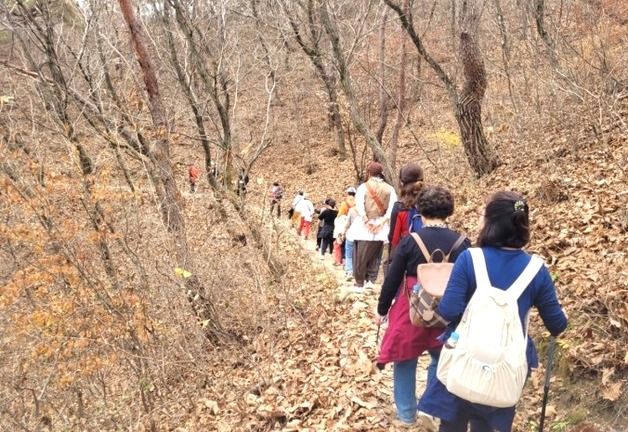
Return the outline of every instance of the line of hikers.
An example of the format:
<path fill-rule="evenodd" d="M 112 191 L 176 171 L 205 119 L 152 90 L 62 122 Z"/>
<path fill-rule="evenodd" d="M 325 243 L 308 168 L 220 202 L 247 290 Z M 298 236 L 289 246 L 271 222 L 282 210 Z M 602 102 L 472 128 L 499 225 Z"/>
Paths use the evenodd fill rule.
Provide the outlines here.
<path fill-rule="evenodd" d="M 352 290 L 360 294 L 375 283 L 382 260 L 384 245 L 388 244 L 389 254 L 384 266 L 384 280 L 378 300 L 376 322 L 388 324 L 379 349 L 378 367 L 393 363 L 393 391 L 398 425 L 411 427 L 419 421 L 427 430 L 436 431 L 438 418 L 440 432 L 466 432 L 469 426 L 472 432 L 511 432 L 516 405 L 531 369 L 539 365 L 534 343 L 528 336 L 528 319 L 531 308 L 536 307 L 545 326 L 553 337 L 562 333 L 567 325 L 567 317 L 559 303 L 550 272 L 541 259 L 522 250 L 530 241 L 529 205 L 521 195 L 508 191 L 494 192 L 477 212 L 481 228 L 474 248 L 466 236 L 450 228 L 446 221 L 454 212 L 454 196 L 444 187 L 424 185 L 423 172 L 418 164 L 408 163 L 399 172 L 400 193 L 384 181 L 382 165 L 373 161 L 368 167 L 368 180 L 357 188 L 349 187 L 338 209 L 333 199 L 326 199 L 317 210 L 304 191 L 298 191 L 288 212 L 299 234 L 309 240 L 314 216 L 320 220 L 317 243 L 321 258 L 329 251 L 337 265 L 344 263 L 347 278 L 353 280 Z M 417 359 L 426 352 L 431 356 L 425 391 L 418 401 L 415 394 Z"/>

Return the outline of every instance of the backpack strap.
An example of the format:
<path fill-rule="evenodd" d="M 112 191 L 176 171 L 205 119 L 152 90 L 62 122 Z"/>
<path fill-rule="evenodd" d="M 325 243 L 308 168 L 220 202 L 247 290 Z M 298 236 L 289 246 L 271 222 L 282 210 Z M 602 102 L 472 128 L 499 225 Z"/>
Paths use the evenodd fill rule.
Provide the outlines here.
<path fill-rule="evenodd" d="M 432 262 L 432 257 L 424 243 L 418 234 L 413 232 L 414 233 L 411 233 L 412 238 L 414 239 L 418 246 L 424 256 L 426 262 L 428 263 Z"/>
<path fill-rule="evenodd" d="M 385 213 L 387 209 L 375 190 L 374 189 L 367 181 L 365 184 L 365 186 L 368 192 L 371 199 L 373 200 L 377 207 L 380 212 L 385 214 Z"/>
<path fill-rule="evenodd" d="M 458 249 L 462 244 L 466 238 L 466 236 L 462 235 L 461 234 L 452 246 L 448 254 L 443 257 L 443 262 L 449 262 L 450 257 L 452 253 Z"/>
<path fill-rule="evenodd" d="M 476 283 L 478 289 L 482 286 L 492 286 L 489 278 L 486 264 L 482 249 L 480 248 L 469 248 L 472 260 L 475 275 Z"/>
<path fill-rule="evenodd" d="M 523 271 L 511 286 L 507 289 L 508 293 L 516 299 L 518 299 L 532 281 L 541 268 L 544 264 L 544 261 L 537 255 L 533 255 L 530 261 L 527 265 Z"/>

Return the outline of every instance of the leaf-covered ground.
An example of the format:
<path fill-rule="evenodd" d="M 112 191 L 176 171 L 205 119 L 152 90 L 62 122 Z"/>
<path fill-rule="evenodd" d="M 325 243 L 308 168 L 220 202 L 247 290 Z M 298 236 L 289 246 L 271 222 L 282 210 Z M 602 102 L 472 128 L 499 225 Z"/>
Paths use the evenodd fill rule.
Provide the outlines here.
<path fill-rule="evenodd" d="M 494 173 L 475 181 L 467 170 L 460 148 L 436 146 L 439 152 L 438 169 L 430 165 L 417 147 L 408 146 L 402 150 L 401 160 L 419 160 L 426 168 L 427 182 L 445 184 L 456 194 L 456 212 L 450 223 L 474 239 L 478 231 L 475 210 L 490 192 L 503 188 L 519 190 L 527 196 L 532 209 L 533 238 L 529 249 L 544 256 L 555 277 L 559 295 L 570 316 L 570 327 L 559 343 L 548 411 L 550 431 L 627 431 L 628 343 L 628 281 L 626 258 L 628 247 L 628 191 L 625 170 L 628 160 L 625 123 L 615 120 L 605 129 L 594 134 L 583 127 L 564 139 L 558 129 L 522 148 L 509 134 L 497 141 L 503 164 Z M 395 430 L 390 370 L 379 371 L 373 367 L 377 329 L 373 321 L 376 293 L 341 298 L 345 283 L 339 271 L 313 254 L 313 246 L 298 240 L 285 222 L 273 222 L 266 216 L 254 216 L 270 246 L 270 254 L 279 258 L 285 272 L 280 283 L 268 288 L 267 297 L 258 299 L 264 304 L 273 332 L 262 331 L 239 350 L 230 350 L 208 368 L 217 376 L 182 430 Z M 309 136 L 313 158 L 278 146 L 263 157 L 254 173 L 248 200 L 250 207 L 265 207 L 267 188 L 276 179 L 286 187 L 286 208 L 296 190 L 304 187 L 316 203 L 328 196 L 340 198 L 345 187 L 355 183 L 351 161 L 340 162 L 324 150 L 329 142 L 324 134 Z M 519 406 L 516 422 L 516 431 L 535 430 L 541 405 L 543 367 L 532 377 Z M 532 334 L 544 356 L 547 338 L 537 317 L 533 317 Z M 418 376 L 420 392 L 424 378 L 424 370 Z M 316 167 L 308 175 L 313 159 Z"/>

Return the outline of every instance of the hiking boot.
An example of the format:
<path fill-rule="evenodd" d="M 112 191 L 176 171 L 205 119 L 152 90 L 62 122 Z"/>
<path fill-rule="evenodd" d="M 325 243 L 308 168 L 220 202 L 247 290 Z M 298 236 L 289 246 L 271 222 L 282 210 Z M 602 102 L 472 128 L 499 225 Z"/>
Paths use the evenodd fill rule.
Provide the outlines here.
<path fill-rule="evenodd" d="M 422 428 L 422 430 L 429 432 L 437 432 L 438 428 L 438 424 L 436 418 L 422 411 L 418 411 L 417 419 L 419 424 Z"/>
<path fill-rule="evenodd" d="M 369 289 L 373 289 L 374 287 L 374 286 L 373 282 L 369 281 L 367 281 L 364 286 L 364 288 Z"/>
<path fill-rule="evenodd" d="M 409 421 L 403 420 L 399 418 L 397 418 L 393 421 L 393 425 L 397 428 L 409 429 L 413 429 L 416 428 L 417 423 L 413 420 L 414 421 Z"/>
<path fill-rule="evenodd" d="M 355 285 L 350 288 L 350 290 L 351 292 L 361 294 L 365 292 L 365 288 L 361 286 L 357 286 Z"/>

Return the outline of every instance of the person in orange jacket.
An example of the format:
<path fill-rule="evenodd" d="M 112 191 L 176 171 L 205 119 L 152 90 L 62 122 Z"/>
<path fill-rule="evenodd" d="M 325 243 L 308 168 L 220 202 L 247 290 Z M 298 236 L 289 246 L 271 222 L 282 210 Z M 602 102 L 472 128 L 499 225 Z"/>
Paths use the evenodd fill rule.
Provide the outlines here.
<path fill-rule="evenodd" d="M 356 190 L 354 187 L 350 187 L 345 191 L 346 195 L 345 200 L 341 203 L 339 207 L 338 214 L 340 216 L 348 215 L 350 209 L 355 206 L 355 200 Z"/>
<path fill-rule="evenodd" d="M 190 163 L 188 166 L 188 178 L 190 186 L 190 191 L 191 193 L 195 193 L 197 183 L 200 178 L 200 176 L 201 172 L 199 168 L 194 165 L 195 164 Z"/>

